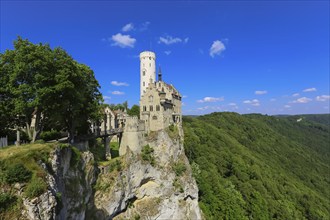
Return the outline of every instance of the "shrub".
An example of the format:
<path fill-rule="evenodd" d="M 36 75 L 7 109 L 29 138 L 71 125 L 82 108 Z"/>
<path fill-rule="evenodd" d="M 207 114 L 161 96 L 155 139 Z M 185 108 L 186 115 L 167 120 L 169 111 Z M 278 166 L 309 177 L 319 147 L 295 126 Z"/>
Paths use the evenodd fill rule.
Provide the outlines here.
<path fill-rule="evenodd" d="M 115 170 L 119 171 L 118 172 L 122 170 L 122 164 L 120 160 L 116 159 L 115 159 L 110 162 L 112 163 L 109 163 L 109 172 L 111 172 Z"/>
<path fill-rule="evenodd" d="M 14 196 L 8 193 L 0 193 L 0 211 L 4 211 L 8 209 L 10 207 L 16 202 L 17 198 Z"/>
<path fill-rule="evenodd" d="M 177 176 L 181 176 L 186 170 L 187 169 L 184 163 L 182 162 L 177 162 L 179 163 L 175 163 L 173 167 L 173 169 L 175 173 Z"/>
<path fill-rule="evenodd" d="M 61 133 L 60 132 L 55 130 L 50 130 L 52 131 L 45 131 L 40 134 L 40 138 L 46 141 L 55 140 L 59 139 L 61 137 Z"/>
<path fill-rule="evenodd" d="M 167 131 L 167 132 L 171 139 L 175 139 L 179 137 L 179 131 L 177 126 L 173 124 L 172 124 L 166 129 Z"/>
<path fill-rule="evenodd" d="M 153 155 L 154 149 L 152 148 L 148 145 L 144 146 L 142 149 L 142 153 L 141 155 L 143 160 L 146 161 L 150 162 L 150 163 L 153 167 L 155 164 L 155 160 Z"/>
<path fill-rule="evenodd" d="M 46 142 L 44 140 L 40 139 L 38 140 L 37 140 L 33 143 L 36 144 L 44 144 Z"/>
<path fill-rule="evenodd" d="M 25 191 L 27 197 L 32 198 L 36 197 L 40 195 L 46 191 L 47 187 L 46 183 L 45 182 L 42 178 L 38 177 L 34 177 L 28 185 Z"/>
<path fill-rule="evenodd" d="M 81 156 L 81 152 L 75 147 L 71 146 L 72 154 L 71 158 L 70 163 L 71 166 L 75 166 L 79 163 Z"/>
<path fill-rule="evenodd" d="M 61 192 L 57 192 L 55 196 L 57 203 L 56 209 L 56 213 L 59 213 L 60 211 L 63 207 L 62 199 L 62 195 Z"/>
<path fill-rule="evenodd" d="M 61 143 L 63 144 L 59 144 L 58 147 L 61 149 L 69 148 L 70 146 L 70 145 L 66 143 Z"/>
<path fill-rule="evenodd" d="M 26 182 L 30 180 L 32 175 L 32 172 L 27 169 L 24 165 L 20 164 L 15 164 L 8 167 L 5 174 L 5 181 L 10 184 L 13 183 L 18 182 L 23 183 L 21 182 Z"/>

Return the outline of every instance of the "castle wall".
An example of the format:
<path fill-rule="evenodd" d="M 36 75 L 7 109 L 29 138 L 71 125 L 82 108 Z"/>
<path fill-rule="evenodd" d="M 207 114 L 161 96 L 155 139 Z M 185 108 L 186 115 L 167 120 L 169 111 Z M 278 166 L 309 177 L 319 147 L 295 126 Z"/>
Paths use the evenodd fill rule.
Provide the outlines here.
<path fill-rule="evenodd" d="M 142 97 L 140 101 L 140 116 L 141 120 L 145 121 L 146 127 L 146 131 L 155 131 L 160 130 L 164 128 L 163 109 L 160 103 L 160 99 L 158 90 L 156 88 L 157 84 L 155 85 L 154 83 L 150 83 L 148 88 L 146 92 Z"/>
<path fill-rule="evenodd" d="M 138 119 L 138 117 L 134 116 L 127 116 L 126 119 L 124 130 L 119 150 L 119 154 L 120 156 L 126 154 L 127 149 L 128 147 L 131 151 L 136 152 L 141 151 L 141 149 L 144 143 L 143 134 L 144 136 L 145 130 L 144 121 Z"/>

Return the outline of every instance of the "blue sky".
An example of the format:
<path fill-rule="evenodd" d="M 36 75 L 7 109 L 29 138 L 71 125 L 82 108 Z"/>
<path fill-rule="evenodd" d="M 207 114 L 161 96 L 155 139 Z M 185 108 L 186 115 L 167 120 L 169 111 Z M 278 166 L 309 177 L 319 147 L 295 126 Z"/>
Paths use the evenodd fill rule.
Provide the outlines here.
<path fill-rule="evenodd" d="M 13 42 L 18 35 L 35 43 L 48 43 L 53 47 L 61 46 L 78 61 L 92 67 L 101 86 L 101 91 L 107 103 L 121 103 L 127 100 L 130 106 L 139 102 L 139 53 L 145 50 L 155 51 L 157 66 L 162 66 L 163 80 L 174 85 L 183 94 L 183 114 L 204 114 L 216 111 L 233 111 L 242 113 L 282 114 L 329 113 L 329 1 L 162 1 L 158 2 L 142 1 L 5 1 L 1 0 L 0 52 L 13 48 Z"/>

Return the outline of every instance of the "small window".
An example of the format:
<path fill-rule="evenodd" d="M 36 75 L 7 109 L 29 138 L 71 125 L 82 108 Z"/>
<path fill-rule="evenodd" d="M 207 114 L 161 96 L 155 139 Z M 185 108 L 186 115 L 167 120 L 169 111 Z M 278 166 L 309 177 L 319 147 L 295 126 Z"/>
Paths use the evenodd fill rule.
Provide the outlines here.
<path fill-rule="evenodd" d="M 149 67 L 151 67 L 151 63 L 149 63 Z"/>
<path fill-rule="evenodd" d="M 145 82 L 143 82 L 143 86 L 145 86 Z"/>
<path fill-rule="evenodd" d="M 146 106 L 143 106 L 143 111 L 146 111 Z"/>
<path fill-rule="evenodd" d="M 153 120 L 157 120 L 157 116 L 153 116 L 152 120 L 153 118 Z"/>
<path fill-rule="evenodd" d="M 153 107 L 154 106 L 150 105 L 150 111 L 153 111 Z"/>
<path fill-rule="evenodd" d="M 153 96 L 151 94 L 149 97 L 149 102 L 153 102 Z"/>
<path fill-rule="evenodd" d="M 149 60 L 151 60 L 151 57 L 149 57 Z"/>
<path fill-rule="evenodd" d="M 158 105 L 156 105 L 156 111 L 160 111 L 160 106 Z"/>
<path fill-rule="evenodd" d="M 143 71 L 143 76 L 145 76 L 145 71 Z"/>

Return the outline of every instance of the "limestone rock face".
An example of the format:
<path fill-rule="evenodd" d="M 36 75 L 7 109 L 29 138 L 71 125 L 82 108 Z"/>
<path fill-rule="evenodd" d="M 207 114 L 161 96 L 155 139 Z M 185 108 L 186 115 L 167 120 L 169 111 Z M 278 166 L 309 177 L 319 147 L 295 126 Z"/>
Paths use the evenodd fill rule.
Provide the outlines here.
<path fill-rule="evenodd" d="M 40 196 L 33 199 L 32 200 L 26 199 L 23 200 L 23 204 L 26 208 L 27 209 L 23 211 L 25 212 L 23 215 L 30 219 L 36 219 L 40 220 L 45 219 L 55 219 L 56 213 L 56 208 L 57 202 L 55 197 L 52 192 L 48 190 L 48 191 L 44 193 Z"/>
<path fill-rule="evenodd" d="M 48 167 L 44 164 L 41 164 L 48 172 L 47 176 L 48 190 L 38 197 L 31 199 L 24 199 L 23 203 L 26 210 L 23 211 L 23 216 L 29 219 L 38 219 L 42 220 L 47 219 L 85 219 L 86 207 L 93 193 L 92 186 L 96 179 L 96 169 L 94 166 L 94 158 L 92 153 L 87 151 L 79 153 L 79 155 L 73 151 L 70 147 L 65 148 L 57 148 L 50 156 L 50 167 Z"/>
<path fill-rule="evenodd" d="M 144 143 L 148 144 L 154 151 L 151 156 L 154 158 L 153 166 L 149 161 L 144 160 L 141 152 L 133 152 L 128 147 L 126 153 L 121 159 L 122 167 L 115 176 L 109 177 L 109 172 L 106 168 L 99 176 L 104 182 L 112 180 L 108 188 L 96 191 L 94 200 L 95 204 L 95 217 L 102 219 L 132 219 L 136 218 L 145 219 L 201 219 L 201 212 L 198 203 L 198 189 L 195 181 L 193 177 L 189 163 L 184 153 L 182 140 L 179 135 L 171 139 L 166 131 L 162 130 L 151 134 L 146 139 Z M 177 172 L 179 168 L 183 172 Z"/>
<path fill-rule="evenodd" d="M 23 198 L 23 204 L 25 208 L 22 212 L 24 218 L 29 219 L 100 219 L 176 219 L 202 219 L 200 209 L 198 205 L 198 189 L 188 161 L 184 153 L 181 127 L 176 127 L 176 132 L 163 130 L 156 132 L 152 132 L 146 137 L 142 136 L 138 143 L 143 143 L 143 146 L 127 147 L 125 155 L 100 163 L 99 169 L 95 166 L 93 154 L 89 151 L 81 152 L 74 150 L 70 147 L 58 148 L 50 154 L 50 164 L 40 164 L 47 171 L 47 191 L 38 197 L 31 199 Z M 21 191 L 22 186 L 16 185 L 17 190 Z"/>

